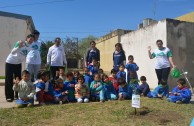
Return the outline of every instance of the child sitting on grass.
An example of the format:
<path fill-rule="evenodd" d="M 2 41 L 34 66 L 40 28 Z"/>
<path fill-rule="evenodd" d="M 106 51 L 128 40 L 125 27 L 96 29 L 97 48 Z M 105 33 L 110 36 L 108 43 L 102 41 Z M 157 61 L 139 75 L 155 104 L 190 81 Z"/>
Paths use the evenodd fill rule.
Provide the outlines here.
<path fill-rule="evenodd" d="M 105 99 L 108 100 L 116 100 L 117 98 L 117 94 L 115 90 L 111 81 L 109 81 L 109 79 L 107 75 L 103 75 L 102 78 L 102 80 L 105 92 Z"/>
<path fill-rule="evenodd" d="M 93 77 L 89 75 L 89 70 L 86 66 L 84 69 L 84 82 L 89 88 L 91 83 L 93 81 Z"/>
<path fill-rule="evenodd" d="M 118 98 L 119 100 L 130 99 L 132 98 L 132 90 L 131 86 L 129 86 L 126 82 L 125 78 L 119 78 L 118 81 L 119 87 Z"/>
<path fill-rule="evenodd" d="M 72 72 L 67 72 L 66 75 L 66 79 L 64 83 L 64 87 L 65 91 L 67 91 L 68 100 L 71 102 L 74 102 L 75 101 L 75 97 L 74 92 L 75 94 L 75 84 L 76 84 L 74 80 L 73 81 L 74 76 Z"/>
<path fill-rule="evenodd" d="M 88 68 L 91 76 L 94 76 L 94 74 L 98 74 L 99 68 L 97 62 L 97 60 L 96 59 L 92 59 L 92 63 L 88 65 Z"/>
<path fill-rule="evenodd" d="M 147 95 L 150 90 L 149 86 L 146 81 L 146 77 L 145 76 L 141 76 L 140 79 L 141 83 L 142 83 L 138 88 L 139 92 L 141 96 L 147 96 Z"/>
<path fill-rule="evenodd" d="M 49 78 L 49 72 L 47 71 L 39 71 L 38 76 L 38 78 L 41 78 L 37 84 L 36 85 L 36 95 L 38 102 L 39 100 L 39 105 L 44 105 L 46 103 L 53 103 L 54 101 L 54 89 L 52 84 L 50 83 Z"/>
<path fill-rule="evenodd" d="M 32 107 L 34 104 L 34 97 L 35 89 L 33 84 L 30 79 L 30 73 L 26 70 L 25 69 L 22 73 L 22 79 L 23 80 L 19 81 L 19 78 L 17 78 L 13 87 L 13 90 L 17 92 L 18 92 L 19 96 L 19 98 L 16 102 L 18 108 L 27 107 L 25 106 L 30 107 Z"/>
<path fill-rule="evenodd" d="M 185 79 L 181 78 L 177 81 L 177 85 L 172 91 L 172 92 L 169 97 L 168 100 L 170 102 L 179 103 L 177 104 L 184 103 L 189 103 L 191 99 L 191 95 L 192 95 L 190 90 L 186 87 L 186 83 Z"/>
<path fill-rule="evenodd" d="M 103 85 L 100 79 L 100 75 L 98 74 L 94 74 L 94 81 L 91 83 L 90 88 L 92 101 L 96 101 L 96 100 L 100 99 L 100 102 L 104 102 L 105 98 L 104 97 L 104 90 Z"/>
<path fill-rule="evenodd" d="M 83 102 L 85 103 L 89 102 L 89 88 L 84 82 L 84 76 L 83 75 L 79 75 L 77 79 L 78 79 L 77 82 L 78 82 L 75 86 L 75 98 L 76 98 L 78 103 L 82 103 Z"/>
<path fill-rule="evenodd" d="M 64 90 L 64 88 L 63 79 L 59 78 L 56 80 L 56 82 L 54 92 L 54 97 L 55 103 L 63 104 L 64 103 L 68 101 L 67 98 L 67 94 Z"/>
<path fill-rule="evenodd" d="M 147 97 L 152 98 L 163 98 L 165 95 L 167 99 L 169 96 L 169 86 L 168 86 L 166 81 L 162 79 L 161 82 L 162 83 L 158 85 L 154 90 L 149 92 L 147 95 Z"/>
<path fill-rule="evenodd" d="M 111 75 L 109 77 L 110 82 L 111 81 L 116 92 L 118 95 L 118 91 L 119 87 L 116 74 L 118 72 L 114 69 L 111 70 Z"/>
<path fill-rule="evenodd" d="M 59 68 L 59 78 L 63 79 L 63 83 L 66 79 L 65 72 L 63 67 Z"/>

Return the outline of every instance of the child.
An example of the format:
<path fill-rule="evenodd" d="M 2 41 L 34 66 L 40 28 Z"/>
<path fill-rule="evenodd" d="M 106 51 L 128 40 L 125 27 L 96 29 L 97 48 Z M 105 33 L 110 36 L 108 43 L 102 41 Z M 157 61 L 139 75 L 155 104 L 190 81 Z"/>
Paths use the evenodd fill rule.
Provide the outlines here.
<path fill-rule="evenodd" d="M 120 78 L 118 79 L 119 89 L 119 96 L 118 94 L 119 100 L 130 99 L 132 98 L 132 89 L 126 82 L 125 78 Z"/>
<path fill-rule="evenodd" d="M 56 80 L 56 83 L 54 91 L 54 97 L 55 103 L 59 103 L 62 104 L 66 102 L 67 100 L 67 92 L 64 91 L 64 88 L 63 79 L 59 78 Z"/>
<path fill-rule="evenodd" d="M 181 78 L 177 81 L 177 86 L 173 89 L 171 94 L 170 95 L 168 99 L 169 102 L 180 103 L 189 103 L 191 99 L 191 95 L 192 95 L 190 90 L 186 87 L 186 83 L 185 79 Z"/>
<path fill-rule="evenodd" d="M 118 95 L 118 91 L 119 87 L 116 74 L 118 72 L 114 69 L 111 70 L 111 75 L 109 77 L 110 82 L 111 81 L 116 92 Z"/>
<path fill-rule="evenodd" d="M 84 82 L 89 88 L 91 83 L 93 81 L 93 77 L 89 75 L 89 70 L 86 66 L 84 69 Z"/>
<path fill-rule="evenodd" d="M 90 88 L 92 100 L 97 99 L 95 98 L 100 99 L 100 102 L 104 102 L 105 98 L 104 97 L 104 89 L 102 83 L 100 79 L 100 75 L 98 74 L 94 74 L 94 81 L 91 83 Z"/>
<path fill-rule="evenodd" d="M 89 89 L 87 85 L 85 84 L 84 83 L 84 76 L 83 75 L 79 75 L 78 78 L 77 82 L 78 80 L 78 82 L 75 86 L 75 96 L 77 100 L 78 103 L 82 103 L 82 102 L 86 103 L 89 102 Z"/>
<path fill-rule="evenodd" d="M 18 78 L 17 78 L 15 83 L 13 87 L 13 90 L 18 92 L 19 96 L 19 98 L 16 102 L 18 108 L 24 107 L 28 106 L 26 107 L 32 107 L 34 104 L 34 95 L 35 91 L 33 83 L 30 80 L 30 73 L 26 70 L 25 69 L 22 73 L 22 79 L 20 82 Z"/>
<path fill-rule="evenodd" d="M 59 68 L 59 78 L 61 78 L 64 82 L 66 80 L 64 68 Z"/>
<path fill-rule="evenodd" d="M 94 74 L 97 74 L 99 69 L 98 66 L 96 59 L 92 59 L 92 63 L 88 66 L 89 71 L 91 76 L 94 76 Z"/>
<path fill-rule="evenodd" d="M 102 75 L 103 77 L 104 73 L 103 69 L 100 68 L 98 71 L 99 76 L 100 74 L 100 78 L 102 81 Z"/>
<path fill-rule="evenodd" d="M 54 90 L 53 86 L 49 81 L 49 72 L 45 71 L 40 71 L 39 70 L 38 77 L 42 79 L 40 80 L 39 81 L 36 85 L 36 94 L 37 92 L 36 96 L 38 101 L 39 101 L 39 105 L 43 105 L 46 103 L 44 102 L 49 103 L 53 103 L 54 101 Z"/>
<path fill-rule="evenodd" d="M 80 74 L 80 72 L 76 70 L 76 71 L 73 72 L 74 78 L 73 78 L 76 84 L 77 82 L 78 77 Z"/>
<path fill-rule="evenodd" d="M 117 95 L 115 94 L 117 94 L 115 90 L 111 81 L 109 81 L 109 79 L 107 75 L 103 75 L 102 78 L 104 88 L 105 92 L 105 99 L 108 100 L 116 100 L 117 99 Z"/>
<path fill-rule="evenodd" d="M 128 62 L 125 67 L 127 70 L 127 81 L 130 82 L 130 72 L 135 72 L 136 76 L 136 78 L 138 78 L 136 70 L 137 72 L 139 69 L 139 68 L 135 62 L 134 61 L 134 57 L 131 55 L 129 55 L 128 58 Z"/>
<path fill-rule="evenodd" d="M 138 91 L 139 85 L 139 81 L 136 76 L 136 73 L 134 72 L 130 72 L 130 79 L 129 86 L 131 86 L 133 90 L 134 95 L 135 94 L 139 94 L 139 89 Z"/>
<path fill-rule="evenodd" d="M 163 81 L 162 79 L 161 84 L 158 85 L 154 90 L 149 92 L 147 95 L 147 97 L 152 98 L 163 98 L 165 95 L 168 99 L 169 95 L 169 88 L 166 81 L 164 79 Z"/>
<path fill-rule="evenodd" d="M 138 89 L 140 94 L 142 95 L 140 96 L 147 96 L 147 95 L 150 90 L 149 86 L 146 81 L 146 77 L 145 76 L 141 76 L 140 79 L 141 83 L 142 83 L 139 87 Z"/>
<path fill-rule="evenodd" d="M 116 73 L 117 79 L 121 78 L 125 78 L 126 81 L 126 72 L 124 71 L 125 67 L 124 65 L 120 65 L 119 68 L 119 70 L 117 74 Z"/>
<path fill-rule="evenodd" d="M 74 76 L 72 72 L 67 72 L 66 75 L 66 79 L 64 83 L 64 88 L 67 92 L 68 99 L 70 102 L 74 102 L 75 100 L 75 94 L 74 96 L 75 88 L 75 84 L 76 84 L 74 80 L 73 79 Z"/>

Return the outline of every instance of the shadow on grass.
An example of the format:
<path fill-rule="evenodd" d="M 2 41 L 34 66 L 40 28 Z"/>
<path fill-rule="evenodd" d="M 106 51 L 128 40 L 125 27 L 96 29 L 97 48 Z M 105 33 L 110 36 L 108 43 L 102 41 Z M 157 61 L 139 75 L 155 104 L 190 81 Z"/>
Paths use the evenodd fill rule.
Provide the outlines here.
<path fill-rule="evenodd" d="M 191 104 L 194 104 L 194 101 L 190 101 Z"/>

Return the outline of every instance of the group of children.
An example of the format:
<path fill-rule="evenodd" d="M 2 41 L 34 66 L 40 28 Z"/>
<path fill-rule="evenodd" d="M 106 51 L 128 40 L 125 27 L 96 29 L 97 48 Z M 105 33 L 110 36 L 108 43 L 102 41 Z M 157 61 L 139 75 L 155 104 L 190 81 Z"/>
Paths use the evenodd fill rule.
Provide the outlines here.
<path fill-rule="evenodd" d="M 135 62 L 134 64 L 134 59 L 131 54 L 128 58 L 128 62 L 125 66 L 120 64 L 119 71 L 117 71 L 114 69 L 111 70 L 111 75 L 109 76 L 103 73 L 103 70 L 99 68 L 95 59 L 92 59 L 92 63 L 87 67 L 84 68 L 83 74 L 80 74 L 79 71 L 69 72 L 65 73 L 63 68 L 61 68 L 56 72 L 57 76 L 56 80 L 50 81 L 49 76 L 49 71 L 39 71 L 38 75 L 38 79 L 33 84 L 30 80 L 30 73 L 25 70 L 22 73 L 22 80 L 16 79 L 12 90 L 19 92 L 19 98 L 16 102 L 18 107 L 22 107 L 27 106 L 29 107 L 34 105 L 34 99 L 38 101 L 40 105 L 44 105 L 46 103 L 58 103 L 62 104 L 67 102 L 71 102 L 86 103 L 90 101 L 98 101 L 103 102 L 107 100 L 118 100 L 131 99 L 133 94 L 139 94 L 139 95 L 151 98 L 161 98 L 165 96 L 167 97 L 169 102 L 180 103 L 189 103 L 191 98 L 191 92 L 186 86 L 185 80 L 181 78 L 177 81 L 177 85 L 169 95 L 169 89 L 166 81 L 164 80 L 151 92 L 148 84 L 147 84 L 145 75 L 140 77 L 141 85 L 139 85 L 138 77 L 136 72 L 139 68 Z M 127 72 L 124 71 L 125 67 L 127 70 Z"/>

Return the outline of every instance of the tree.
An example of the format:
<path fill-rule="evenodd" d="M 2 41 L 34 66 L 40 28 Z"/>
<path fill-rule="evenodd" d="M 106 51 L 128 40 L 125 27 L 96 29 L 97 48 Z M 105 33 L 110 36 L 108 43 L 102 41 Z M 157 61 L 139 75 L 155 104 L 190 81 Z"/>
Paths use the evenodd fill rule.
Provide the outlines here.
<path fill-rule="evenodd" d="M 51 41 L 46 41 L 48 42 L 43 42 L 43 44 L 41 46 L 41 60 L 42 64 L 46 64 L 47 62 L 47 56 L 48 50 L 54 43 Z"/>

